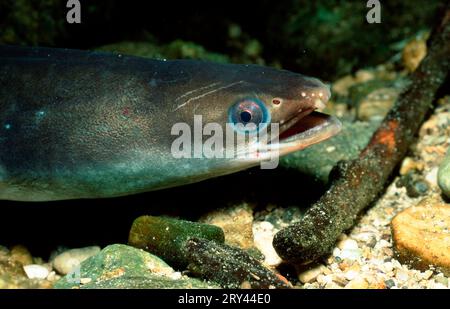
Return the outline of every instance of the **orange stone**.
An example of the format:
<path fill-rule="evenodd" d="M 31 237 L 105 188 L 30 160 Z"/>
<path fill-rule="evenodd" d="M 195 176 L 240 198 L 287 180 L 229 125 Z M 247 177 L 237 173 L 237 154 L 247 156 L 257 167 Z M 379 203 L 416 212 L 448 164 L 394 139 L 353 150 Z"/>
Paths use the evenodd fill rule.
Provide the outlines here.
<path fill-rule="evenodd" d="M 417 205 L 406 209 L 398 214 L 391 222 L 391 226 L 395 255 L 399 261 L 420 270 L 426 270 L 433 266 L 446 275 L 450 275 L 450 205 L 437 200 L 428 198 L 423 200 Z"/>

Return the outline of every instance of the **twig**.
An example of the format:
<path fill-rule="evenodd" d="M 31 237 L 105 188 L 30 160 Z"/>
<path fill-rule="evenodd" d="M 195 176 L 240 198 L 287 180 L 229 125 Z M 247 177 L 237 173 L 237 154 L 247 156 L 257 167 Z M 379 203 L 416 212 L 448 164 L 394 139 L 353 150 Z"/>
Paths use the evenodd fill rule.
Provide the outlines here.
<path fill-rule="evenodd" d="M 282 277 L 277 275 L 265 267 L 257 260 L 241 249 L 200 238 L 192 238 L 184 244 L 184 255 L 189 262 L 188 269 L 194 274 L 204 279 L 210 280 L 217 283 L 224 288 L 251 288 L 256 289 L 279 288 L 291 288 L 290 284 Z"/>
<path fill-rule="evenodd" d="M 358 159 L 340 164 L 335 169 L 336 174 L 330 189 L 323 195 L 321 199 L 310 208 L 300 222 L 292 225 L 282 230 L 275 236 L 273 244 L 278 254 L 284 259 L 292 262 L 303 263 L 318 259 L 331 251 L 339 235 L 354 225 L 358 213 L 372 203 L 384 190 L 386 183 L 394 169 L 405 155 L 428 111 L 439 88 L 444 82 L 450 68 L 450 5 L 448 5 L 439 24 L 435 28 L 429 40 L 429 46 L 428 53 L 411 77 L 411 84 L 400 96 L 392 109 L 372 137 L 371 141 L 361 153 Z"/>

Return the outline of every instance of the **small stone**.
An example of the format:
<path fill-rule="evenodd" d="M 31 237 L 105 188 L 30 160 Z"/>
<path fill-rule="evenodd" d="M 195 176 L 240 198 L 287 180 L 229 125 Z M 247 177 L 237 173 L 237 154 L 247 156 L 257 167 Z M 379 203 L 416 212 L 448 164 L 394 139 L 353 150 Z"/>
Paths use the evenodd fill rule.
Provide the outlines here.
<path fill-rule="evenodd" d="M 414 198 L 425 195 L 429 189 L 429 185 L 424 178 L 420 175 L 410 171 L 409 173 L 401 177 L 396 183 L 397 187 L 405 187 L 407 191 L 407 195 L 410 197 Z"/>
<path fill-rule="evenodd" d="M 54 282 L 52 281 L 56 281 L 60 279 L 60 276 L 56 274 L 56 272 L 55 271 L 51 271 L 47 277 L 46 279 L 49 281 Z"/>
<path fill-rule="evenodd" d="M 49 270 L 45 267 L 41 265 L 33 264 L 29 264 L 31 265 L 26 265 L 23 267 L 26 274 L 29 279 L 46 279 L 49 274 Z"/>
<path fill-rule="evenodd" d="M 282 260 L 278 255 L 272 245 L 273 238 L 277 231 L 274 226 L 270 222 L 264 221 L 257 221 L 259 222 L 254 222 L 253 226 L 254 242 L 255 247 L 263 254 L 265 258 L 263 263 L 269 266 L 276 266 L 280 264 Z"/>
<path fill-rule="evenodd" d="M 344 288 L 347 289 L 365 289 L 369 288 L 369 286 L 368 282 L 364 279 L 360 277 L 356 277 L 356 278 L 350 281 Z"/>
<path fill-rule="evenodd" d="M 446 156 L 442 163 L 440 164 L 438 172 L 438 183 L 444 195 L 450 198 L 450 147 L 447 152 Z"/>
<path fill-rule="evenodd" d="M 450 226 L 450 206 L 433 199 L 424 199 L 418 205 L 408 208 L 400 213 L 392 220 L 391 227 L 393 237 L 395 253 L 398 260 L 420 270 L 427 270 L 431 264 L 435 266 L 446 275 L 450 274 L 450 238 L 449 234 Z"/>
<path fill-rule="evenodd" d="M 356 82 L 355 78 L 351 75 L 347 75 L 335 81 L 332 86 L 332 92 L 344 97 L 348 96 L 349 92 L 349 88 L 355 84 Z"/>
<path fill-rule="evenodd" d="M 73 274 L 68 274 L 55 283 L 54 288 L 73 289 L 73 288 L 92 289 L 107 288 L 112 289 L 127 288 L 131 289 L 152 288 L 178 288 L 182 289 L 199 288 L 217 288 L 217 286 L 206 283 L 200 280 L 184 276 L 180 279 L 173 279 L 172 276 L 174 272 L 172 268 L 159 258 L 143 250 L 120 244 L 114 244 L 106 247 L 99 253 L 89 258 L 81 263 L 79 271 Z"/>
<path fill-rule="evenodd" d="M 405 271 L 401 270 L 397 270 L 395 274 L 396 279 L 400 282 L 404 282 L 408 281 L 409 277 L 408 273 Z"/>
<path fill-rule="evenodd" d="M 382 280 L 374 280 L 371 282 L 369 282 L 369 289 L 386 289 L 386 283 Z"/>
<path fill-rule="evenodd" d="M 53 266 L 60 274 L 65 275 L 70 273 L 77 267 L 85 260 L 92 256 L 99 253 L 101 249 L 97 246 L 90 246 L 90 247 L 71 249 L 64 252 L 56 256 L 53 261 Z"/>
<path fill-rule="evenodd" d="M 373 71 L 364 69 L 359 69 L 355 74 L 355 78 L 356 82 L 361 83 L 367 82 L 374 79 L 375 77 L 375 75 Z"/>
<path fill-rule="evenodd" d="M 347 238 L 349 239 L 344 239 L 344 240 L 338 243 L 338 248 L 342 250 L 355 250 L 359 249 L 357 242 L 355 240 L 351 239 Z"/>
<path fill-rule="evenodd" d="M 378 119 L 382 119 L 388 112 L 392 107 L 400 92 L 400 90 L 395 88 L 381 88 L 375 90 L 369 94 L 359 102 L 357 113 L 358 119 L 364 121 L 368 121 Z"/>
<path fill-rule="evenodd" d="M 346 239 L 338 243 L 338 248 L 340 249 L 340 253 L 338 256 L 343 259 L 355 260 L 359 259 L 362 255 L 362 251 L 360 250 L 356 241 L 352 239 Z"/>
<path fill-rule="evenodd" d="M 426 36 L 421 36 L 423 37 L 413 39 L 407 43 L 402 52 L 402 61 L 405 68 L 410 72 L 414 72 L 419 65 L 423 58 L 426 56 L 427 52 L 426 40 Z"/>
<path fill-rule="evenodd" d="M 92 280 L 91 278 L 90 278 L 80 278 L 80 284 L 87 284 L 93 281 Z"/>
<path fill-rule="evenodd" d="M 350 260 L 343 260 L 342 262 L 338 264 L 339 269 L 344 272 L 349 269 L 352 264 Z"/>
<path fill-rule="evenodd" d="M 433 274 L 433 271 L 429 270 L 426 270 L 426 271 L 422 273 L 422 279 L 425 279 L 426 280 L 430 279 Z"/>
<path fill-rule="evenodd" d="M 307 270 L 303 272 L 298 275 L 298 278 L 303 284 L 308 283 L 314 282 L 319 275 L 325 273 L 325 272 L 327 269 L 328 268 L 321 264 Z"/>
<path fill-rule="evenodd" d="M 164 259 L 165 261 L 178 268 L 185 268 L 188 264 L 182 248 L 186 241 L 191 238 L 196 237 L 215 241 L 220 243 L 224 242 L 225 238 L 223 230 L 217 226 L 201 223 L 193 222 L 166 217 L 142 216 L 134 220 L 129 235 L 129 244 L 137 248 L 143 249 Z"/>
<path fill-rule="evenodd" d="M 318 275 L 316 279 L 319 284 L 324 285 L 325 285 L 332 282 L 333 280 L 333 279 L 332 275 L 326 275 L 320 274 L 322 275 Z"/>
<path fill-rule="evenodd" d="M 395 287 L 396 285 L 395 281 L 393 279 L 389 279 L 385 281 L 384 282 L 387 288 L 390 288 L 388 289 Z"/>
<path fill-rule="evenodd" d="M 330 282 L 326 283 L 324 287 L 326 289 L 340 289 L 343 287 L 337 283 L 333 281 Z"/>
<path fill-rule="evenodd" d="M 17 245 L 10 249 L 10 258 L 15 261 L 19 262 L 20 264 L 25 265 L 33 264 L 33 259 L 30 253 L 27 248 L 21 245 Z"/>
<path fill-rule="evenodd" d="M 422 171 L 424 168 L 424 163 L 419 161 L 416 161 L 410 157 L 406 157 L 403 161 L 401 165 L 400 171 L 400 175 L 405 175 L 410 172 L 413 171 Z"/>
<path fill-rule="evenodd" d="M 346 272 L 345 273 L 345 278 L 348 280 L 352 280 L 358 277 L 359 274 L 360 273 L 354 270 L 350 270 Z"/>
<path fill-rule="evenodd" d="M 428 183 L 433 187 L 437 187 L 438 185 L 438 167 L 433 167 L 432 169 L 428 171 L 425 175 L 425 179 L 427 183 Z"/>
<path fill-rule="evenodd" d="M 230 245 L 239 247 L 243 249 L 248 249 L 253 247 L 253 233 L 252 229 L 253 221 L 253 212 L 251 208 L 247 203 L 243 203 L 243 204 L 214 211 L 201 218 L 199 221 L 208 224 L 217 226 L 223 229 L 225 237 L 225 243 Z"/>
<path fill-rule="evenodd" d="M 387 274 L 393 271 L 394 267 L 393 268 L 393 263 L 391 262 L 387 262 L 385 263 L 380 266 L 380 270 Z"/>
<path fill-rule="evenodd" d="M 446 276 L 445 278 L 442 274 L 437 276 L 436 275 L 435 280 L 436 282 L 443 285 L 447 287 L 449 282 L 448 278 Z"/>

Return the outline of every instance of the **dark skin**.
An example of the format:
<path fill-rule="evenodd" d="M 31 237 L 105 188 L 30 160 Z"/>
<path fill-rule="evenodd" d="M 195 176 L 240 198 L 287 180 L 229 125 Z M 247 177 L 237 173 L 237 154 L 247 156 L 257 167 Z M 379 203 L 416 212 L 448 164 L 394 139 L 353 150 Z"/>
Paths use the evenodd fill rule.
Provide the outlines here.
<path fill-rule="evenodd" d="M 71 50 L 1 46 L 0 51 L 0 97 L 2 101 L 0 108 L 0 199 L 31 201 L 41 201 L 122 196 L 186 184 L 242 170 L 258 164 L 269 154 L 251 153 L 251 160 L 228 158 L 218 159 L 174 158 L 170 150 L 174 138 L 171 129 L 175 123 L 186 123 L 193 129 L 194 115 L 201 115 L 203 123 L 218 123 L 223 129 L 229 120 L 229 110 L 240 101 L 259 102 L 257 107 L 267 114 L 267 122 L 280 124 L 280 133 L 289 132 L 277 146 L 281 155 L 304 148 L 336 134 L 340 128 L 338 121 L 311 113 L 325 104 L 330 95 L 328 87 L 318 80 L 294 73 L 260 66 L 221 64 L 189 60 L 162 61 L 112 54 Z M 287 131 L 302 121 L 304 130 L 323 125 L 308 135 L 295 135 L 301 130 Z"/>

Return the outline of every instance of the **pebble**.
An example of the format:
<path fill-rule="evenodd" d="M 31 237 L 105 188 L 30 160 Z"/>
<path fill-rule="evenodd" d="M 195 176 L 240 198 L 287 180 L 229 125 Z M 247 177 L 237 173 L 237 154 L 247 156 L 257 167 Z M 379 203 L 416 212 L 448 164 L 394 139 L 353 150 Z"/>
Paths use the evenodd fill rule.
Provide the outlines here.
<path fill-rule="evenodd" d="M 346 284 L 344 288 L 347 289 L 365 289 L 369 288 L 369 284 L 368 283 L 365 279 L 360 277 L 357 277 Z"/>
<path fill-rule="evenodd" d="M 438 172 L 438 183 L 444 195 L 450 198 L 450 147 L 447 152 L 446 156 L 442 163 L 440 164 Z"/>
<path fill-rule="evenodd" d="M 331 275 L 325 275 L 321 274 L 319 275 L 318 275 L 316 279 L 319 284 L 324 285 L 325 285 L 332 282 L 333 280 L 333 276 Z"/>
<path fill-rule="evenodd" d="M 393 263 L 391 262 L 387 262 L 385 263 L 380 266 L 380 270 L 387 274 L 393 271 L 394 267 L 393 268 Z"/>
<path fill-rule="evenodd" d="M 380 88 L 370 93 L 364 98 L 359 102 L 357 116 L 359 120 L 366 121 L 381 119 L 387 114 L 392 107 L 400 92 L 400 90 L 395 88 Z"/>
<path fill-rule="evenodd" d="M 395 281 L 393 279 L 389 279 L 384 282 L 387 288 L 390 288 L 388 289 L 395 287 L 396 285 Z"/>
<path fill-rule="evenodd" d="M 174 276 L 174 270 L 161 259 L 143 250 L 120 244 L 114 244 L 106 247 L 97 254 L 81 263 L 78 277 L 68 274 L 55 283 L 54 288 L 72 289 L 76 288 L 91 289 L 107 288 L 112 289 L 121 289 L 126 288 L 130 289 L 154 288 L 176 288 L 180 289 L 203 288 L 218 288 L 216 286 L 200 280 L 183 276 Z"/>
<path fill-rule="evenodd" d="M 309 270 L 303 272 L 298 275 L 298 279 L 303 283 L 310 283 L 316 280 L 316 278 L 320 275 L 325 273 L 328 269 L 324 265 L 320 264 L 321 265 L 318 265 L 309 269 Z"/>
<path fill-rule="evenodd" d="M 341 251 L 335 256 L 338 256 L 342 259 L 356 260 L 360 258 L 362 255 L 362 251 L 359 249 L 358 244 L 355 240 L 351 239 L 346 239 L 338 243 L 338 247 Z"/>
<path fill-rule="evenodd" d="M 427 271 L 423 272 L 421 277 L 426 280 L 430 279 L 433 274 L 433 271 L 429 270 L 425 270 Z"/>
<path fill-rule="evenodd" d="M 56 256 L 53 261 L 53 266 L 56 271 L 60 274 L 65 275 L 70 273 L 84 261 L 90 257 L 100 252 L 100 247 L 96 246 L 90 246 L 90 247 L 71 249 L 64 252 Z"/>
<path fill-rule="evenodd" d="M 13 247 L 12 247 L 10 251 L 10 258 L 15 261 L 19 262 L 20 264 L 25 265 L 33 264 L 33 259 L 30 253 L 27 248 L 21 245 L 17 245 Z"/>
<path fill-rule="evenodd" d="M 436 282 L 437 283 L 441 284 L 445 286 L 448 286 L 449 281 L 447 277 L 443 276 L 443 274 L 441 274 L 439 275 L 434 278 Z"/>
<path fill-rule="evenodd" d="M 49 271 L 45 266 L 34 264 L 29 264 L 31 265 L 26 265 L 23 267 L 26 274 L 29 279 L 46 279 L 49 275 Z"/>
<path fill-rule="evenodd" d="M 248 249 L 254 247 L 252 226 L 253 222 L 253 212 L 251 208 L 247 203 L 243 203 L 243 204 L 214 211 L 201 218 L 200 222 L 221 227 L 225 236 L 225 243 L 230 245 L 239 247 L 243 249 Z"/>
<path fill-rule="evenodd" d="M 217 226 L 203 223 L 195 222 L 160 216 L 141 216 L 134 220 L 130 230 L 128 242 L 131 246 L 145 250 L 161 258 L 168 263 L 180 269 L 185 268 L 188 263 L 184 249 L 184 244 L 191 238 L 196 237 L 215 241 L 221 243 L 225 242 L 225 238 L 223 230 Z"/>
<path fill-rule="evenodd" d="M 413 171 L 423 171 L 424 167 L 424 163 L 413 159 L 410 157 L 406 157 L 403 161 L 400 168 L 400 175 L 405 175 Z"/>
<path fill-rule="evenodd" d="M 401 282 L 405 283 L 404 282 L 408 281 L 409 277 L 407 272 L 402 270 L 397 270 L 395 274 L 396 279 L 400 282 Z"/>
<path fill-rule="evenodd" d="M 264 264 L 274 267 L 280 264 L 282 260 L 278 255 L 272 245 L 273 238 L 277 231 L 272 223 L 265 221 L 256 221 L 253 225 L 254 243 L 255 247 L 264 255 Z"/>
<path fill-rule="evenodd" d="M 408 72 L 414 72 L 419 65 L 422 60 L 427 54 L 426 35 L 421 37 L 413 39 L 406 44 L 402 52 L 402 62 L 404 66 Z"/>
<path fill-rule="evenodd" d="M 429 265 L 434 265 L 446 275 L 450 275 L 450 239 L 449 235 L 450 227 L 450 205 L 442 203 L 430 198 L 422 200 L 418 205 L 406 209 L 398 214 L 392 221 L 391 226 L 394 244 L 395 253 L 398 260 L 420 270 L 425 270 L 429 268 Z"/>
<path fill-rule="evenodd" d="M 437 180 L 438 182 L 438 167 L 435 167 L 430 170 L 430 171 L 425 174 L 425 180 L 433 187 L 437 187 L 438 185 Z"/>

